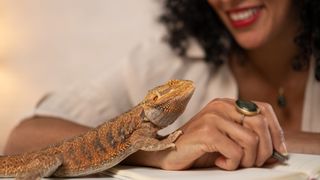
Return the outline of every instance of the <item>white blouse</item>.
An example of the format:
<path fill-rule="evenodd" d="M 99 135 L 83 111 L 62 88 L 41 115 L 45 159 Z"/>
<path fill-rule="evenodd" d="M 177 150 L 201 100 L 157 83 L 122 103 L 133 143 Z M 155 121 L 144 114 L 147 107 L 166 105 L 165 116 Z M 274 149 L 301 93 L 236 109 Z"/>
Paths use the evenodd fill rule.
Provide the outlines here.
<path fill-rule="evenodd" d="M 232 98 L 237 98 L 238 93 L 238 88 L 235 80 L 227 64 L 222 65 L 220 68 L 216 69 L 200 59 L 183 59 L 176 55 L 167 45 L 157 38 L 138 46 L 122 64 L 115 67 L 90 82 L 79 83 L 62 90 L 51 95 L 46 98 L 36 107 L 33 115 L 44 116 L 52 116 L 61 118 L 85 125 L 93 127 L 126 111 L 143 99 L 148 90 L 171 79 L 188 79 L 194 81 L 196 86 L 196 90 L 187 108 L 181 117 L 163 133 L 167 133 L 178 128 L 187 121 L 209 102 L 214 99 L 223 97 Z M 311 67 L 306 90 L 303 113 L 302 130 L 312 132 L 320 132 L 320 82 L 317 82 L 314 77 L 314 68 Z M 193 47 L 188 51 L 188 55 L 201 57 L 203 54 L 199 47 L 194 43 Z"/>

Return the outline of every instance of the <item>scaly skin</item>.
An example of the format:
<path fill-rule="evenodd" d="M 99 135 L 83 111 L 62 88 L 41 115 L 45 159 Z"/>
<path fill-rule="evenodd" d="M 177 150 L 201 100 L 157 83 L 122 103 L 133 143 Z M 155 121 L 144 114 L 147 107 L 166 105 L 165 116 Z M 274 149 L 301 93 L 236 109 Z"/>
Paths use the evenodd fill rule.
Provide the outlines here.
<path fill-rule="evenodd" d="M 173 142 L 181 135 L 182 131 L 177 131 L 162 139 L 157 139 L 157 131 L 171 124 L 182 114 L 190 99 L 194 91 L 194 86 L 192 82 L 187 80 L 171 80 L 165 84 L 150 90 L 144 100 L 136 106 L 127 112 L 122 114 L 115 118 L 107 121 L 101 125 L 83 134 L 48 147 L 41 150 L 17 155 L 0 157 L 0 177 L 16 177 L 20 179 L 38 179 L 42 177 L 54 176 L 63 177 L 70 177 L 87 175 L 103 171 L 114 166 L 119 163 L 131 154 L 139 150 L 152 151 L 156 151 L 166 149 L 175 146 Z"/>

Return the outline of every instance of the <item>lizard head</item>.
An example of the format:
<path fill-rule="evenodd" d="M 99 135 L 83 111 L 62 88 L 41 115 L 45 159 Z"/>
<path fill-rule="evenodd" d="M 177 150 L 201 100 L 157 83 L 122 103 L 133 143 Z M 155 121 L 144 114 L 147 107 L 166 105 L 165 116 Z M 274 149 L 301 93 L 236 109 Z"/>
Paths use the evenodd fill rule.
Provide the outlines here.
<path fill-rule="evenodd" d="M 190 99 L 193 94 L 195 88 L 193 82 L 189 80 L 169 80 L 166 84 L 158 86 L 153 89 L 149 90 L 149 91 L 144 100 L 141 104 L 144 109 L 145 120 L 150 121 L 157 126 L 162 128 L 167 126 L 173 123 L 184 111 Z"/>

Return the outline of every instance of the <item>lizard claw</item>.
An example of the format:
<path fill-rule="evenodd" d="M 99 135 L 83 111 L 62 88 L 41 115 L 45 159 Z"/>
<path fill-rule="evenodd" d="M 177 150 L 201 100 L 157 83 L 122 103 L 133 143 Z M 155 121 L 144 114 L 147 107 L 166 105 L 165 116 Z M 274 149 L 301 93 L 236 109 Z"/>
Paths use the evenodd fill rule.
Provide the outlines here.
<path fill-rule="evenodd" d="M 172 142 L 169 146 L 169 148 L 171 148 L 175 150 L 177 149 L 176 145 L 173 143 Z"/>
<path fill-rule="evenodd" d="M 169 138 L 171 142 L 175 142 L 179 136 L 183 134 L 182 130 L 178 130 L 172 133 L 168 136 L 168 140 Z"/>

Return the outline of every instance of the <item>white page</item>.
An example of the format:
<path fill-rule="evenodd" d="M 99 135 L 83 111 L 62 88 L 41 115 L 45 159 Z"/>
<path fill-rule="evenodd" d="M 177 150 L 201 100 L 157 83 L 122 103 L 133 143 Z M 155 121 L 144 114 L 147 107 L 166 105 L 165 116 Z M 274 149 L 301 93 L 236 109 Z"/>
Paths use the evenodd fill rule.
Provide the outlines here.
<path fill-rule="evenodd" d="M 248 180 L 265 179 L 295 179 L 299 180 L 304 179 L 309 179 L 302 173 L 294 173 L 286 171 L 272 171 L 269 169 L 255 168 L 243 169 L 235 171 L 226 171 L 214 169 L 189 170 L 185 171 L 168 171 L 150 168 L 144 167 L 135 167 L 123 166 L 119 166 L 110 170 L 116 174 L 116 178 L 127 180 L 131 179 L 136 180 L 177 180 L 175 179 L 193 180 L 197 179 L 206 180 L 216 179 L 223 180 L 230 180 L 239 179 L 239 178 Z"/>
<path fill-rule="evenodd" d="M 152 168 L 145 167 L 127 166 L 117 166 L 108 170 L 112 173 L 117 175 L 115 177 L 122 179 L 127 179 L 148 180 L 152 179 L 157 180 L 164 179 L 168 180 L 181 178 L 185 180 L 191 180 L 198 178 L 202 180 L 217 179 L 230 180 L 239 179 L 241 176 L 241 179 L 299 179 L 309 179 L 307 175 L 314 175 L 310 177 L 316 178 L 316 173 L 319 177 L 320 163 L 320 156 L 316 155 L 294 154 L 290 154 L 290 158 L 287 163 L 287 165 L 278 164 L 274 166 L 270 167 L 262 168 L 250 168 L 242 169 L 234 171 L 226 171 L 215 168 L 205 169 L 190 170 L 180 171 L 169 171 Z"/>
<path fill-rule="evenodd" d="M 282 171 L 287 171 L 302 172 L 306 174 L 311 178 L 309 179 L 320 179 L 320 155 L 300 154 L 290 154 L 289 160 L 287 166 L 283 165 L 280 165 L 271 167 L 271 169 Z"/>

